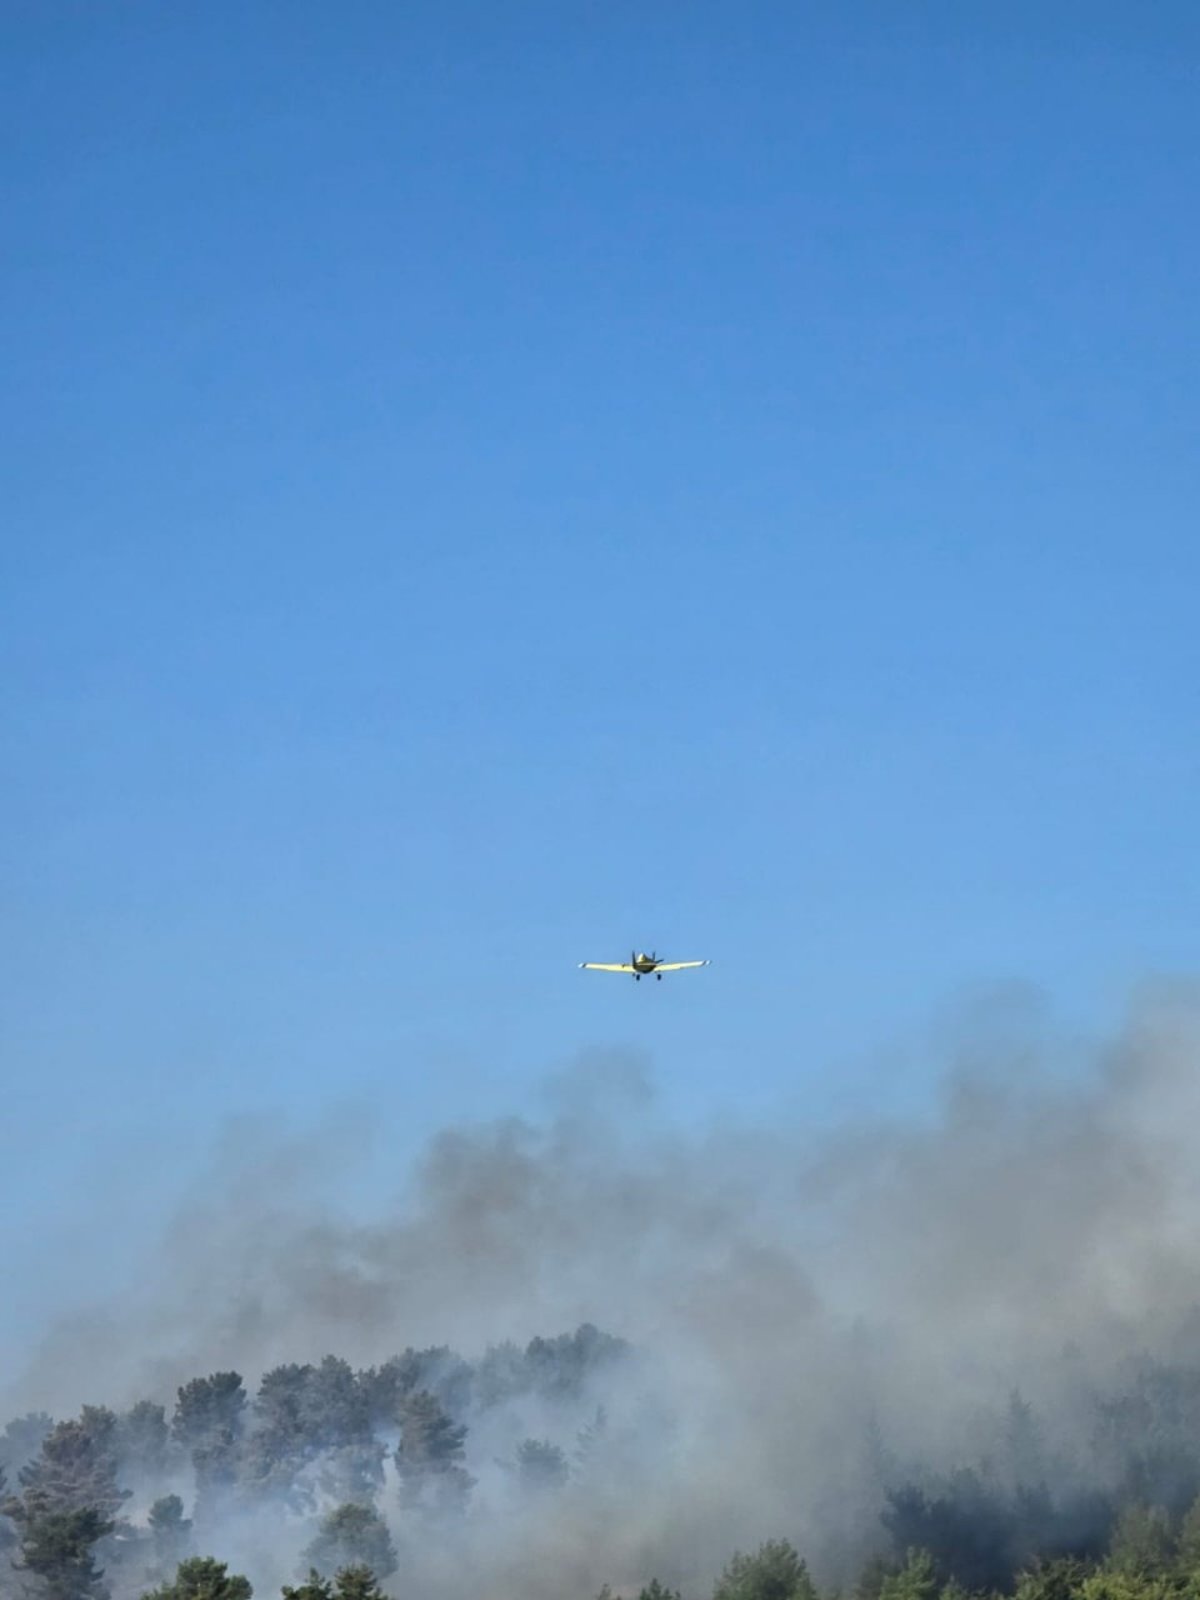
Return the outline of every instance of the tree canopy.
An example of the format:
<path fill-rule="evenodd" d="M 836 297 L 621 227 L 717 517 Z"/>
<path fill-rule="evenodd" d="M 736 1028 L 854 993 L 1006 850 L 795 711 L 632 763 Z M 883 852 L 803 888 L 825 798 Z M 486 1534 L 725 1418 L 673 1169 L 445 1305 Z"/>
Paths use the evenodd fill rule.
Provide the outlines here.
<path fill-rule="evenodd" d="M 501 1526 L 511 1549 L 524 1533 L 600 1525 L 672 1461 L 653 1397 L 640 1388 L 637 1408 L 615 1379 L 628 1352 L 622 1343 L 586 1325 L 570 1334 L 492 1346 L 473 1364 L 445 1346 L 409 1347 L 387 1362 L 359 1371 L 337 1356 L 272 1367 L 249 1392 L 239 1372 L 217 1371 L 180 1384 L 171 1416 L 159 1400 L 141 1399 L 117 1412 L 98 1402 L 63 1421 L 28 1412 L 0 1432 L 0 1600 L 248 1600 L 259 1575 L 229 1569 L 228 1531 L 279 1516 L 293 1529 L 283 1571 L 300 1557 L 307 1576 L 284 1592 L 294 1600 L 377 1600 L 411 1560 L 436 1551 L 440 1583 L 458 1539 Z M 902 1462 L 872 1416 L 863 1448 L 877 1502 L 860 1527 L 860 1562 L 840 1573 L 837 1596 L 876 1600 L 1200 1600 L 1200 1496 L 1187 1490 L 1200 1482 L 1200 1380 L 1193 1371 L 1152 1365 L 1126 1373 L 1123 1388 L 1080 1396 L 1079 1436 L 1091 1440 L 1087 1459 L 1066 1469 L 1051 1426 L 1017 1390 L 997 1404 L 986 1450 L 940 1473 Z M 836 1600 L 797 1547 L 784 1530 L 749 1553 L 734 1552 L 706 1586 L 667 1587 L 654 1571 L 626 1573 L 620 1600 Z"/>

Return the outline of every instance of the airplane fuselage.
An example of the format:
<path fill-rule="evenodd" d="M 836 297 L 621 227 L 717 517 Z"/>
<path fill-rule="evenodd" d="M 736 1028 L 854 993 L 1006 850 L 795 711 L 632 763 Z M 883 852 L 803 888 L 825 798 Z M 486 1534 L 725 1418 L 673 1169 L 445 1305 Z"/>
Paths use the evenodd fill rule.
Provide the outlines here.
<path fill-rule="evenodd" d="M 631 953 L 629 962 L 603 963 L 580 962 L 580 968 L 632 975 L 638 982 L 642 976 L 652 975 L 661 980 L 664 972 L 670 973 L 689 968 L 704 967 L 710 964 L 707 960 L 669 961 L 658 957 L 656 953 L 639 952 L 635 950 Z"/>

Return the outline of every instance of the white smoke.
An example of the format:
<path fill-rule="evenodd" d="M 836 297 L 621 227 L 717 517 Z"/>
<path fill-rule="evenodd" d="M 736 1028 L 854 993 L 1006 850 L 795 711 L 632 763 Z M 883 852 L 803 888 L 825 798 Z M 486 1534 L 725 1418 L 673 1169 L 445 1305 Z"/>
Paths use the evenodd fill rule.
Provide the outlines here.
<path fill-rule="evenodd" d="M 342 1164 L 365 1158 L 362 1126 L 283 1139 L 262 1122 L 229 1133 L 128 1298 L 52 1329 L 9 1397 L 9 1410 L 171 1396 L 188 1377 L 234 1366 L 252 1383 L 266 1367 L 335 1353 L 362 1367 L 408 1346 L 447 1343 L 474 1358 L 489 1344 L 593 1324 L 631 1341 L 640 1354 L 610 1404 L 612 1448 L 625 1452 L 617 1483 L 569 1491 L 535 1516 L 514 1514 L 492 1465 L 519 1428 L 551 1437 L 563 1416 L 536 1411 L 480 1422 L 471 1443 L 477 1504 L 452 1537 L 421 1555 L 428 1593 L 571 1594 L 657 1575 L 698 1592 L 732 1550 L 771 1536 L 790 1536 L 823 1572 L 842 1574 L 880 1535 L 881 1457 L 948 1467 L 973 1457 L 1018 1387 L 1053 1431 L 1060 1471 L 1079 1458 L 1078 1396 L 1131 1357 L 1200 1356 L 1187 1331 L 1200 1295 L 1200 996 L 1188 987 L 1142 1001 L 1117 1037 L 1065 1071 L 1053 1045 L 989 1024 L 959 1038 L 933 1119 L 870 1121 L 819 1136 L 791 1125 L 685 1134 L 663 1124 L 635 1067 L 618 1061 L 562 1080 L 551 1116 L 448 1129 L 431 1142 L 401 1201 L 374 1221 L 351 1220 L 320 1199 Z"/>

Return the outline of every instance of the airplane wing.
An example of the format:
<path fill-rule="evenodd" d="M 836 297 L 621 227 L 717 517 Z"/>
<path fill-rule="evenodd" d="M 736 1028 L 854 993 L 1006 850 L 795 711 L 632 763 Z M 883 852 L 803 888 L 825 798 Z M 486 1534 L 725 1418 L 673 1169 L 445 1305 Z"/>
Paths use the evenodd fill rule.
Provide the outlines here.
<path fill-rule="evenodd" d="M 595 970 L 628 974 L 634 973 L 636 969 L 630 964 L 581 963 L 580 968 L 584 970 Z"/>
<path fill-rule="evenodd" d="M 693 968 L 703 967 L 711 964 L 709 960 L 697 960 L 678 962 L 662 963 L 657 966 L 656 972 L 669 972 Z"/>

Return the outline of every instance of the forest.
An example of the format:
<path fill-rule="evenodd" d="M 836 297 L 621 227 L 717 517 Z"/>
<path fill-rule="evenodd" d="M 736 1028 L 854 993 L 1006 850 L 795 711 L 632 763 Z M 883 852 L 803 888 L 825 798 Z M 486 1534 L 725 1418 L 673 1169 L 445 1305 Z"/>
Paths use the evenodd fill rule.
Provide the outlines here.
<path fill-rule="evenodd" d="M 1200 1366 L 1145 1360 L 1125 1366 L 1118 1387 L 1080 1389 L 1083 1450 L 1072 1459 L 1050 1423 L 1014 1390 L 981 1434 L 978 1455 L 932 1469 L 893 1454 L 877 1420 L 866 1429 L 861 1455 L 866 1496 L 857 1534 L 828 1572 L 814 1572 L 789 1527 L 735 1550 L 712 1572 L 648 1525 L 639 1555 L 613 1538 L 619 1572 L 604 1574 L 606 1527 L 628 1522 L 638 1499 L 652 1502 L 655 1478 L 673 1472 L 673 1419 L 654 1405 L 652 1369 L 626 1341 L 584 1324 L 571 1334 L 492 1346 L 472 1362 L 446 1347 L 410 1348 L 377 1366 L 359 1370 L 335 1356 L 265 1371 L 251 1394 L 236 1371 L 216 1371 L 179 1385 L 171 1405 L 147 1397 L 120 1411 L 92 1403 L 68 1419 L 34 1412 L 9 1421 L 0 1438 L 0 1593 L 17 1600 L 239 1600 L 276 1591 L 286 1600 L 368 1600 L 513 1593 L 514 1550 L 527 1544 L 532 1555 L 523 1593 L 591 1600 L 965 1600 L 976 1595 L 1020 1600 L 1152 1600 L 1200 1593 Z"/>

